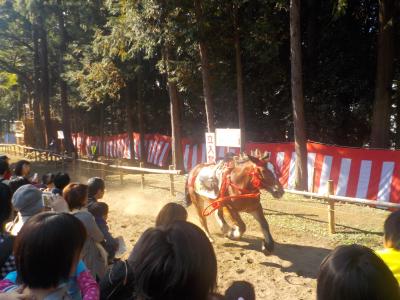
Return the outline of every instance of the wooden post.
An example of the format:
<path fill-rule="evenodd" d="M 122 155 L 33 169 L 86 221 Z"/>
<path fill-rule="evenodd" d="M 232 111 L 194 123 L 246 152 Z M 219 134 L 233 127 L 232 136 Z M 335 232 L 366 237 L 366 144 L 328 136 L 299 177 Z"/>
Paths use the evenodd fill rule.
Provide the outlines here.
<path fill-rule="evenodd" d="M 172 174 L 169 175 L 170 179 L 170 195 L 173 196 L 175 195 L 174 184 L 174 175 Z M 169 168 L 169 170 L 174 170 L 174 165 L 170 165 Z"/>
<path fill-rule="evenodd" d="M 141 189 L 144 190 L 145 184 L 145 180 L 144 173 L 141 173 Z M 141 161 L 139 165 L 141 167 L 139 168 L 143 168 L 144 167 L 144 163 L 142 162 Z"/>
<path fill-rule="evenodd" d="M 120 175 L 119 173 L 120 177 L 120 184 L 123 185 L 123 178 L 124 174 L 122 169 L 120 169 Z"/>
<path fill-rule="evenodd" d="M 334 193 L 334 189 L 333 180 L 328 180 L 327 185 L 328 206 L 328 218 L 329 232 L 330 234 L 334 234 L 335 232 L 335 201 L 328 196 L 335 194 Z"/>
<path fill-rule="evenodd" d="M 106 165 L 102 164 L 101 167 L 101 177 L 104 181 L 106 178 Z"/>

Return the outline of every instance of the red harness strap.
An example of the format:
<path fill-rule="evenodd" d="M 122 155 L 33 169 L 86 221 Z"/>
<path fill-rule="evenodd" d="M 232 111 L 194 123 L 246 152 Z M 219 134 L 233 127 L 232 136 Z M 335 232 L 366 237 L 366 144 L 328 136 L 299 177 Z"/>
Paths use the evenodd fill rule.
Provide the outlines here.
<path fill-rule="evenodd" d="M 256 192 L 247 191 L 249 190 L 241 188 L 230 180 L 230 174 L 233 169 L 228 169 L 223 175 L 221 189 L 217 199 L 213 201 L 210 205 L 205 208 L 203 212 L 203 216 L 208 216 L 212 214 L 216 210 L 223 206 L 225 202 L 230 201 L 241 199 L 250 198 L 257 198 L 260 194 L 259 190 L 261 186 L 261 179 L 259 174 L 255 168 L 248 174 L 252 177 L 250 181 Z M 237 195 L 226 195 L 229 187 L 231 187 L 236 190 L 242 193 Z"/>

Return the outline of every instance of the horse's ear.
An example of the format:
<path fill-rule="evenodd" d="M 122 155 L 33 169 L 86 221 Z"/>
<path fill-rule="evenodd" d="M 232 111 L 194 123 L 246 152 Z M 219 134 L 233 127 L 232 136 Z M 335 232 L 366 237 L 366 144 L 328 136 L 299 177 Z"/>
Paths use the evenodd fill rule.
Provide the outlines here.
<path fill-rule="evenodd" d="M 248 158 L 250 161 L 257 165 L 259 165 L 260 161 L 258 158 L 251 155 L 249 155 Z"/>
<path fill-rule="evenodd" d="M 262 160 L 269 160 L 271 156 L 271 153 L 267 151 L 265 151 L 262 156 Z"/>

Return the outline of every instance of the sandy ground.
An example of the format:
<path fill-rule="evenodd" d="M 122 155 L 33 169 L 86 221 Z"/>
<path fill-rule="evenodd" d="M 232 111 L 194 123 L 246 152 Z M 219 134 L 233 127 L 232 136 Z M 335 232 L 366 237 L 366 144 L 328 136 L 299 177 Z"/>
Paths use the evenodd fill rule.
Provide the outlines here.
<path fill-rule="evenodd" d="M 262 202 L 266 217 L 270 224 L 272 234 L 277 242 L 273 255 L 267 256 L 260 252 L 262 235 L 257 223 L 247 214 L 242 215 L 248 229 L 241 241 L 230 241 L 222 236 L 213 217 L 208 218 L 211 231 L 215 239 L 214 246 L 218 262 L 218 291 L 223 293 L 233 280 L 247 280 L 255 286 L 257 299 L 315 299 L 316 278 L 319 266 L 324 257 L 338 244 L 360 243 L 376 249 L 381 247 L 383 222 L 388 213 L 381 210 L 350 205 L 336 205 L 336 235 L 330 235 L 327 231 L 327 205 L 318 201 L 290 195 L 286 195 L 280 200 L 273 199 L 263 193 Z M 176 196 L 170 196 L 168 175 L 146 175 L 146 189 L 142 192 L 138 175 L 125 176 L 122 186 L 118 176 L 107 177 L 107 189 L 104 199 L 110 206 L 109 222 L 113 235 L 124 237 L 128 250 L 126 256 L 143 231 L 154 224 L 155 217 L 162 206 L 169 201 L 178 201 L 182 199 L 183 177 L 177 177 L 176 188 L 178 192 Z M 83 183 L 87 177 L 99 175 L 97 170 L 86 172 L 82 171 L 72 176 Z M 61 167 L 34 164 L 33 172 L 53 171 Z M 199 224 L 192 206 L 189 210 L 189 221 Z"/>

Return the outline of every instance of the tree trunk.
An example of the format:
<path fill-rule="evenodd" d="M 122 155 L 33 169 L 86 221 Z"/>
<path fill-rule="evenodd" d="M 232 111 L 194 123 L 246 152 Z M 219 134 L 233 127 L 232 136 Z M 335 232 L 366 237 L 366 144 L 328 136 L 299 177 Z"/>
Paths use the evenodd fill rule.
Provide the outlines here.
<path fill-rule="evenodd" d="M 51 140 L 54 138 L 53 133 L 51 120 L 50 109 L 50 84 L 49 80 L 48 59 L 48 53 L 47 34 L 42 14 L 43 12 L 43 8 L 41 4 L 38 10 L 37 21 L 39 32 L 40 44 L 39 42 L 40 48 L 39 55 L 40 59 L 41 79 L 42 104 L 44 116 L 45 124 L 45 138 L 46 146 L 48 146 Z"/>
<path fill-rule="evenodd" d="M 205 41 L 205 36 L 203 20 L 203 16 L 201 4 L 201 0 L 194 0 L 195 11 L 196 19 L 197 24 L 200 38 L 199 39 L 199 50 L 201 62 L 201 69 L 203 85 L 203 92 L 205 104 L 205 108 L 207 121 L 207 126 L 208 132 L 214 132 L 215 130 L 214 116 L 213 101 L 211 89 L 211 85 L 210 70 L 207 47 Z"/>
<path fill-rule="evenodd" d="M 394 32 L 393 28 L 395 5 L 395 0 L 379 0 L 379 29 L 377 47 L 377 63 L 376 76 L 375 97 L 371 127 L 371 148 L 386 148 L 390 146 L 389 136 L 390 130 L 390 114 L 392 90 L 392 83 L 394 71 Z"/>
<path fill-rule="evenodd" d="M 300 0 L 290 0 L 290 22 L 291 68 L 291 76 L 292 98 L 293 112 L 294 134 L 296 158 L 295 177 L 295 185 L 297 190 L 307 190 L 307 182 L 308 178 L 307 171 L 307 153 L 305 127 L 304 107 L 303 88 L 302 78 L 301 41 L 300 12 Z"/>
<path fill-rule="evenodd" d="M 135 161 L 134 150 L 133 127 L 133 123 L 134 115 L 133 117 L 134 89 L 135 91 L 134 86 L 132 82 L 128 82 L 126 87 L 125 94 L 125 102 L 127 122 L 127 127 L 129 142 L 129 148 L 131 155 L 130 161 Z"/>
<path fill-rule="evenodd" d="M 57 0 L 58 9 L 57 14 L 58 12 L 59 35 L 60 39 L 59 52 L 59 71 L 60 93 L 62 113 L 62 124 L 64 135 L 64 145 L 66 150 L 68 154 L 75 152 L 75 148 L 72 140 L 71 127 L 71 121 L 70 108 L 68 102 L 68 95 L 67 84 L 62 77 L 63 72 L 64 74 L 64 60 L 63 58 L 66 51 L 67 37 L 65 26 L 61 0 Z"/>
<path fill-rule="evenodd" d="M 35 146 L 43 149 L 45 145 L 44 141 L 44 137 L 43 133 L 44 133 L 43 125 L 41 117 L 40 104 L 41 95 L 40 94 L 41 89 L 40 84 L 40 67 L 39 54 L 38 33 L 38 29 L 36 24 L 33 24 L 32 36 L 34 49 L 33 63 L 34 69 L 33 68 L 34 74 L 33 73 L 34 81 L 34 85 L 33 104 L 34 120 L 35 128 L 34 132 L 35 136 Z"/>
<path fill-rule="evenodd" d="M 145 163 L 146 161 L 144 156 L 145 150 L 145 141 L 144 134 L 145 136 L 144 119 L 143 107 L 142 86 L 142 75 L 140 71 L 139 72 L 137 78 L 137 113 L 138 125 L 140 137 L 139 145 L 140 157 L 140 162 L 141 162 Z M 139 61 L 142 62 L 142 60 Z"/>
<path fill-rule="evenodd" d="M 234 29 L 234 36 L 235 54 L 236 72 L 237 94 L 238 116 L 239 123 L 239 127 L 241 130 L 241 151 L 244 151 L 245 147 L 245 122 L 244 103 L 243 80 L 243 73 L 241 56 L 240 39 L 240 31 L 238 13 L 238 4 L 233 1 L 233 7 Z"/>
<path fill-rule="evenodd" d="M 170 72 L 169 61 L 171 56 L 169 47 L 167 45 L 164 49 L 163 58 L 165 66 L 166 66 L 167 84 L 170 101 L 170 107 L 172 139 L 172 161 L 175 169 L 179 170 L 183 170 L 182 144 L 181 141 L 181 126 L 179 106 L 178 89 L 176 84 L 170 77 Z"/>

